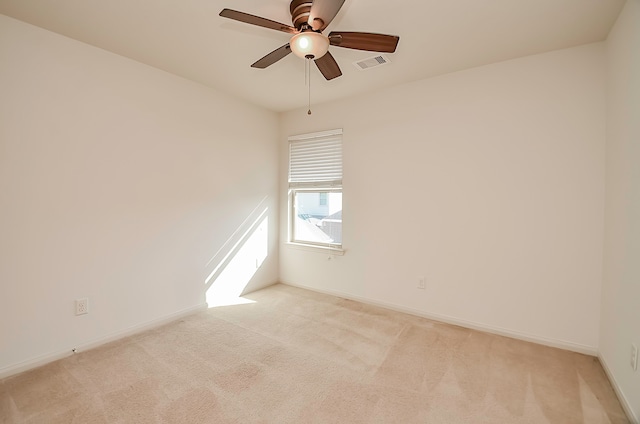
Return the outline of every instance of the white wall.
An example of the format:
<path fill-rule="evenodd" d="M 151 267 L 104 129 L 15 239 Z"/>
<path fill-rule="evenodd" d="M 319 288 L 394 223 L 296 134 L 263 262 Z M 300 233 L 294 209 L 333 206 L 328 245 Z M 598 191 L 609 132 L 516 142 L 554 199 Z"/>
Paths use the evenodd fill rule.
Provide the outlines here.
<path fill-rule="evenodd" d="M 205 279 L 215 265 L 208 262 L 256 207 L 269 209 L 269 254 L 250 283 L 252 289 L 277 281 L 277 200 L 278 124 L 277 115 L 142 64 L 0 15 L 0 376 L 71 351 L 72 347 L 90 344 L 205 304 Z M 74 317 L 74 298 L 89 297 L 90 314 Z"/>
<path fill-rule="evenodd" d="M 609 35 L 607 42 L 607 98 L 606 195 L 604 269 L 604 278 L 602 298 L 602 316 L 600 346 L 600 356 L 634 416 L 637 423 L 640 419 L 640 369 L 634 373 L 630 365 L 630 354 L 632 342 L 640 349 L 640 0 L 629 0 Z"/>
<path fill-rule="evenodd" d="M 313 106 L 310 118 L 302 108 L 281 115 L 281 221 L 280 278 L 283 282 L 363 300 L 467 325 L 483 328 L 594 354 L 598 347 L 602 266 L 604 183 L 605 93 L 604 44 L 599 43 L 490 65 L 407 84 L 351 100 Z M 344 183 L 343 240 L 346 254 L 329 260 L 327 255 L 286 246 L 286 190 L 287 136 L 336 128 L 344 128 Z M 416 288 L 419 276 L 427 276 L 427 290 Z"/>

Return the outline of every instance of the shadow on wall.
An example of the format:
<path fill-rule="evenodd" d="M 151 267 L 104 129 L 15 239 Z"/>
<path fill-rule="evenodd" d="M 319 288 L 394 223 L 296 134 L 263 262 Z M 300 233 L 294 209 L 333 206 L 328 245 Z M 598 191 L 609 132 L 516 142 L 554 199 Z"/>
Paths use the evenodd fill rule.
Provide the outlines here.
<path fill-rule="evenodd" d="M 264 206 L 267 200 L 266 196 L 243 222 L 209 261 L 205 267 L 212 270 L 205 279 L 206 301 L 209 307 L 253 303 L 252 301 L 241 297 L 245 289 L 268 255 L 268 207 Z"/>

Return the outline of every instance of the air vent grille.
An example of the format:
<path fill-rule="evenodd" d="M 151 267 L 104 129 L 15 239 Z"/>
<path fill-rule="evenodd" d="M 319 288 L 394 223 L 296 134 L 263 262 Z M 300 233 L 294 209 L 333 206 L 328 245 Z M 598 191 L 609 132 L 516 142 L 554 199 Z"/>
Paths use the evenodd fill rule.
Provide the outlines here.
<path fill-rule="evenodd" d="M 382 55 L 376 55 L 378 56 L 371 57 L 357 62 L 353 62 L 354 66 L 360 70 L 366 70 L 383 65 L 390 63 L 389 59 Z"/>

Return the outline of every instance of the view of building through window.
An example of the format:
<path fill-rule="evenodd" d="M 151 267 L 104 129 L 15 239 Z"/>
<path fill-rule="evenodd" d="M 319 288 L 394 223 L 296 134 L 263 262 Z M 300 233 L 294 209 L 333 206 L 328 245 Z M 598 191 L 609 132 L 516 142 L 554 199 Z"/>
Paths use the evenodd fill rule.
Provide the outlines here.
<path fill-rule="evenodd" d="M 312 191 L 297 191 L 294 195 L 295 221 L 294 224 L 294 240 L 307 241 L 325 244 L 342 244 L 342 195 L 341 191 L 324 192 Z"/>

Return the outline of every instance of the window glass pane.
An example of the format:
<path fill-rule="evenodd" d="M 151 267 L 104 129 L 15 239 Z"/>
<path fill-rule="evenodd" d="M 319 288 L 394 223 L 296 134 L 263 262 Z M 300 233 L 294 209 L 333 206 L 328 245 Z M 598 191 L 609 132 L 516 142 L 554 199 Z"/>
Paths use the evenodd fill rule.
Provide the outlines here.
<path fill-rule="evenodd" d="M 296 191 L 294 194 L 294 240 L 326 244 L 342 244 L 342 193 L 338 191 Z"/>

